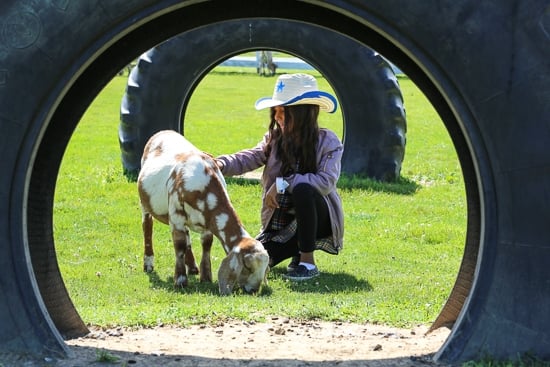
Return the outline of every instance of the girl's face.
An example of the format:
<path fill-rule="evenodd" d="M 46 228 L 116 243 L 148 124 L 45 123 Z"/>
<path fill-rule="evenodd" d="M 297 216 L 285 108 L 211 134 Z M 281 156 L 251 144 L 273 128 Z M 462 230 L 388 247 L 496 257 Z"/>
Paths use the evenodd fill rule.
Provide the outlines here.
<path fill-rule="evenodd" d="M 283 133 L 284 133 L 285 119 L 285 110 L 283 106 L 275 106 L 274 109 L 275 115 L 274 113 L 274 118 Z"/>

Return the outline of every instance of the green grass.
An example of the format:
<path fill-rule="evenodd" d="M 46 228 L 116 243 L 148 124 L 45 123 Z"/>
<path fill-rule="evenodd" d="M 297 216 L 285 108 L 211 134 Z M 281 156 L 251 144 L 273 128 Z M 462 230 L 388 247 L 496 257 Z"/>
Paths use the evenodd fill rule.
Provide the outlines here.
<path fill-rule="evenodd" d="M 115 363 L 119 362 L 120 358 L 104 350 L 101 349 L 96 352 L 96 361 L 100 363 Z"/>
<path fill-rule="evenodd" d="M 464 367 L 550 367 L 550 361 L 544 361 L 528 353 L 517 356 L 518 358 L 499 361 L 491 357 L 485 357 L 478 361 L 471 361 L 467 362 L 462 365 Z"/>
<path fill-rule="evenodd" d="M 226 297 L 218 296 L 217 283 L 203 285 L 194 277 L 186 290 L 174 290 L 172 284 L 174 257 L 168 226 L 155 223 L 156 272 L 149 274 L 142 272 L 141 216 L 135 182 L 129 182 L 122 173 L 117 135 L 120 102 L 126 82 L 126 77 L 115 77 L 99 95 L 83 117 L 68 146 L 58 178 L 54 207 L 54 234 L 59 265 L 69 293 L 84 322 L 102 326 L 131 326 L 165 324 L 213 323 L 229 319 L 261 321 L 271 316 L 283 316 L 291 318 L 372 322 L 401 326 L 433 322 L 446 300 L 454 283 L 463 252 L 466 227 L 466 210 L 464 184 L 456 153 L 440 118 L 412 82 L 405 78 L 400 79 L 407 109 L 408 140 L 401 178 L 398 183 L 386 184 L 344 176 L 339 185 L 345 208 L 345 249 L 338 257 L 318 252 L 317 261 L 323 276 L 301 284 L 290 283 L 281 278 L 287 262 L 273 268 L 269 275 L 269 284 L 256 297 L 239 293 Z M 195 92 L 185 118 L 185 135 L 199 147 L 216 155 L 255 145 L 266 130 L 269 112 L 254 110 L 253 105 L 257 98 L 271 94 L 275 78 L 260 77 L 252 73 L 238 74 L 221 69 L 208 75 Z M 242 180 L 228 180 L 228 189 L 235 207 L 250 234 L 259 232 L 260 185 Z M 341 113 L 321 115 L 321 124 L 342 134 Z M 216 239 L 212 254 L 214 270 L 225 255 Z M 194 250 L 200 259 L 199 236 L 193 235 Z M 325 80 L 319 79 L 320 88 L 331 90 Z"/>

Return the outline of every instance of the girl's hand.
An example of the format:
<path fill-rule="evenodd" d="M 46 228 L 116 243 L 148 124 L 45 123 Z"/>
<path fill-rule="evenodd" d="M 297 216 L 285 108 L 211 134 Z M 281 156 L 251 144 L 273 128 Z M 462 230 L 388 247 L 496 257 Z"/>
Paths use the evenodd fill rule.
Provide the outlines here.
<path fill-rule="evenodd" d="M 223 161 L 218 159 L 214 158 L 214 160 L 217 166 L 220 170 L 221 171 L 223 171 L 223 169 L 225 165 Z"/>
<path fill-rule="evenodd" d="M 279 206 L 277 199 L 277 190 L 276 185 L 274 182 L 269 189 L 266 194 L 266 205 L 271 208 L 278 208 Z"/>

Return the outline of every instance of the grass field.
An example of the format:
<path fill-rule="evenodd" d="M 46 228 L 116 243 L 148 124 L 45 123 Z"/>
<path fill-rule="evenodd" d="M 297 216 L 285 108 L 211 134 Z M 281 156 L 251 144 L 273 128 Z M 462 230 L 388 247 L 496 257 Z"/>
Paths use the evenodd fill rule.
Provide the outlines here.
<path fill-rule="evenodd" d="M 214 323 L 228 319 L 262 320 L 269 316 L 283 316 L 295 318 L 384 323 L 395 326 L 406 326 L 433 321 L 447 298 L 454 283 L 463 252 L 466 227 L 466 206 L 463 178 L 455 151 L 442 122 L 420 91 L 406 78 L 400 79 L 407 110 L 408 138 L 400 183 L 386 184 L 343 177 L 339 184 L 345 210 L 345 249 L 339 256 L 317 253 L 321 277 L 297 285 L 281 278 L 286 262 L 275 268 L 269 273 L 269 283 L 256 297 L 237 293 L 229 297 L 219 297 L 216 284 L 201 284 L 193 277 L 187 290 L 174 290 L 172 283 L 174 256 L 168 227 L 158 223 L 155 227 L 156 271 L 149 275 L 142 271 L 141 217 L 135 183 L 129 181 L 122 173 L 117 135 L 120 102 L 126 83 L 126 77 L 115 77 L 99 95 L 83 117 L 68 146 L 58 178 L 54 207 L 54 234 L 59 265 L 70 296 L 84 321 L 90 324 L 105 326 L 121 325 L 125 326 L 167 324 Z M 276 79 L 221 69 L 208 75 L 195 92 L 185 118 L 185 135 L 200 148 L 215 155 L 232 152 L 255 145 L 266 130 L 269 113 L 253 109 L 255 99 L 271 94 Z M 238 213 L 249 232 L 255 235 L 259 229 L 260 185 L 240 180 L 229 180 L 228 190 Z M 321 124 L 342 134 L 341 113 L 332 115 L 322 114 Z M 224 254 L 216 239 L 213 250 L 213 265 L 216 270 Z M 195 253 L 201 257 L 198 237 L 193 235 Z M 324 79 L 319 79 L 321 88 L 331 90 Z"/>

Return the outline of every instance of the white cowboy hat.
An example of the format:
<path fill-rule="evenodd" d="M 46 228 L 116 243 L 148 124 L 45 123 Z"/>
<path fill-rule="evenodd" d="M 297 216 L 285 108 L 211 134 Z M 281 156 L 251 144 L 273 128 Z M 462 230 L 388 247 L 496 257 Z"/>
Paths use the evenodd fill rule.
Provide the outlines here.
<path fill-rule="evenodd" d="M 322 111 L 332 113 L 336 111 L 337 107 L 337 103 L 336 98 L 327 92 L 319 91 L 316 79 L 312 76 L 307 74 L 282 74 L 277 80 L 272 97 L 268 97 L 260 98 L 255 104 L 255 108 L 258 110 L 270 107 L 279 106 L 286 106 L 304 104 L 311 104 L 318 105 Z"/>

